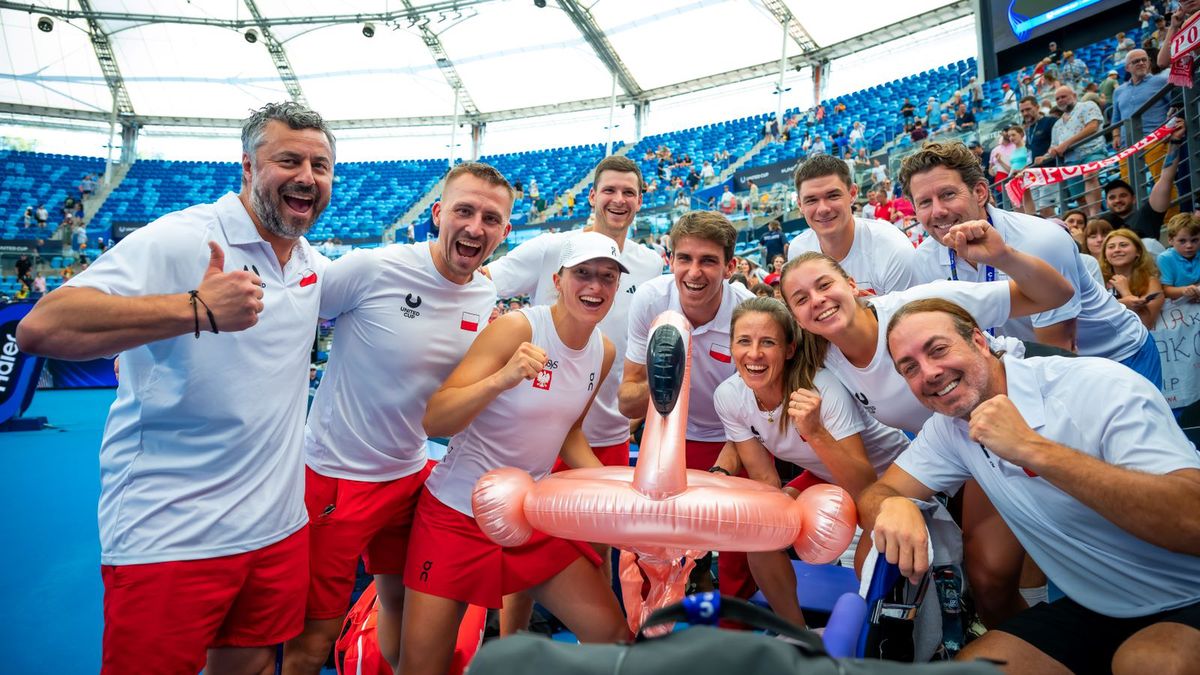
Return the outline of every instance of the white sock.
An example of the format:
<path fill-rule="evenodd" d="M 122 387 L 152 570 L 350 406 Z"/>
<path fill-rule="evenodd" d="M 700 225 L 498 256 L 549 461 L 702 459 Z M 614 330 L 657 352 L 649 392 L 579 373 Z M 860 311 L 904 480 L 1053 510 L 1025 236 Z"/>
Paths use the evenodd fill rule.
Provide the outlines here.
<path fill-rule="evenodd" d="M 1020 588 L 1019 591 L 1023 598 L 1030 607 L 1040 603 L 1048 603 L 1048 588 L 1046 584 L 1041 586 L 1028 588 Z"/>

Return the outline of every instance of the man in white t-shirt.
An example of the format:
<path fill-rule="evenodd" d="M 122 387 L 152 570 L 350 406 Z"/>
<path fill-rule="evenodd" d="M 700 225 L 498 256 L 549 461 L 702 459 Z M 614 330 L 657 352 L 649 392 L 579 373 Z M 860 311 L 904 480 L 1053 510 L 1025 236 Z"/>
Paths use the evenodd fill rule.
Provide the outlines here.
<path fill-rule="evenodd" d="M 642 204 L 643 179 L 638 164 L 623 156 L 610 156 L 601 161 L 594 170 L 593 184 L 588 197 L 596 215 L 595 223 L 583 231 L 597 231 L 614 240 L 621 254 L 621 262 L 630 271 L 621 276 L 620 285 L 612 307 L 600 325 L 602 333 L 611 340 L 620 354 L 624 354 L 630 305 L 638 288 L 646 282 L 663 275 L 663 260 L 661 255 L 629 238 L 628 233 Z M 559 253 L 568 240 L 578 235 L 579 231 L 540 235 L 522 244 L 486 267 L 500 297 L 528 295 L 533 305 L 552 304 L 556 297 L 552 277 L 558 271 Z M 629 466 L 629 420 L 617 408 L 617 394 L 621 379 L 620 369 L 613 368 L 602 383 L 584 424 L 584 433 L 597 456 L 606 466 Z"/>
<path fill-rule="evenodd" d="M 631 419 L 644 417 L 649 403 L 649 389 L 646 365 L 646 350 L 652 323 L 659 314 L 668 309 L 681 313 L 692 326 L 689 407 L 686 434 L 686 464 L 692 469 L 738 473 L 739 464 L 732 443 L 727 448 L 724 426 L 715 408 L 714 393 L 719 384 L 736 372 L 730 349 L 730 322 L 733 309 L 743 300 L 754 297 L 750 292 L 727 283 L 734 271 L 734 247 L 737 234 L 729 220 L 717 212 L 692 211 L 680 218 L 671 230 L 671 274 L 645 283 L 637 290 L 629 311 L 624 371 L 618 395 L 620 413 Z M 725 553 L 720 560 L 721 591 L 725 594 L 748 598 L 755 591 L 744 554 Z"/>
<path fill-rule="evenodd" d="M 380 604 L 377 628 L 381 653 L 394 666 L 398 661 L 404 596 L 403 571 L 416 502 L 433 463 L 426 456 L 426 437 L 421 424 L 427 402 L 457 365 L 484 326 L 496 299 L 495 286 L 478 269 L 509 232 L 514 192 L 505 177 L 486 163 L 468 162 L 456 165 L 447 175 L 440 200 L 433 205 L 432 218 L 440 233 L 435 241 L 352 252 L 328 266 L 321 301 L 321 317 L 337 320 L 335 337 L 326 374 L 314 400 L 305 433 L 306 485 L 305 503 L 311 523 L 309 585 L 304 632 L 285 646 L 284 674 L 319 674 L 341 629 L 355 581 L 357 562 L 362 555 L 367 572 L 374 575 Z"/>
<path fill-rule="evenodd" d="M 101 492 L 99 510 L 102 579 L 105 585 L 102 673 L 262 672 L 272 664 L 274 647 L 302 630 L 309 551 L 301 448 L 310 356 L 327 261 L 303 237 L 329 203 L 333 181 L 334 138 L 319 115 L 297 103 L 270 104 L 252 114 L 242 128 L 241 193 L 167 215 L 130 235 L 66 285 L 46 296 L 18 327 L 18 342 L 24 351 L 75 361 L 120 353 L 121 377 L 100 450 Z"/>
<path fill-rule="evenodd" d="M 981 281 L 1008 279 L 1004 271 L 959 258 L 944 243 L 947 231 L 955 224 L 976 220 L 989 220 L 1008 246 L 1044 260 L 1067 279 L 1076 290 L 1071 300 L 1055 309 L 1005 323 L 999 330 L 1022 340 L 1034 340 L 1084 355 L 1108 358 L 1126 364 L 1161 387 L 1161 363 L 1155 343 L 1135 313 L 1123 306 L 1088 273 L 1074 241 L 1062 228 L 1039 217 L 1004 211 L 991 206 L 987 180 L 971 152 L 961 143 L 929 143 L 918 152 L 906 157 L 900 173 L 901 185 L 912 198 L 920 221 L 930 235 L 917 250 L 914 281 L 920 284 L 942 279 Z"/>
<path fill-rule="evenodd" d="M 818 251 L 836 260 L 854 280 L 861 295 L 879 295 L 906 289 L 912 285 L 913 247 L 905 235 L 889 223 L 854 216 L 851 208 L 859 194 L 845 163 L 829 155 L 815 155 L 796 168 L 795 177 L 799 206 L 809 227 L 792 239 L 788 248 L 789 260 L 807 251 Z"/>
<path fill-rule="evenodd" d="M 967 479 L 976 480 L 1032 557 L 1066 597 L 1025 610 L 969 645 L 958 658 L 1003 661 L 1010 672 L 1057 672 L 1171 673 L 1194 671 L 1200 647 L 1200 520 L 1193 516 L 1200 501 L 1200 455 L 1178 427 L 1161 392 L 1139 377 L 1105 359 L 1048 357 L 1017 359 L 992 353 L 982 331 L 965 310 L 945 300 L 930 299 L 907 304 L 888 321 L 887 339 L 890 356 L 913 392 L 935 414 L 878 483 L 863 492 L 857 504 L 864 529 L 872 530 L 876 547 L 914 581 L 928 570 L 926 527 L 911 499 L 928 499 L 937 491 L 952 492 Z"/>

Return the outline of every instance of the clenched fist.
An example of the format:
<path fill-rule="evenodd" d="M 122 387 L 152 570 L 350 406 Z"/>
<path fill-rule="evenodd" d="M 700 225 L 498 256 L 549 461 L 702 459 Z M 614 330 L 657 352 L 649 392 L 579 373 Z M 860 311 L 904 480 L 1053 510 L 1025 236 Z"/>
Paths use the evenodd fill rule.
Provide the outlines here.
<path fill-rule="evenodd" d="M 522 380 L 532 380 L 545 366 L 547 359 L 547 355 L 545 351 L 529 342 L 523 342 L 505 365 L 497 374 L 499 383 L 505 390 L 517 386 Z"/>

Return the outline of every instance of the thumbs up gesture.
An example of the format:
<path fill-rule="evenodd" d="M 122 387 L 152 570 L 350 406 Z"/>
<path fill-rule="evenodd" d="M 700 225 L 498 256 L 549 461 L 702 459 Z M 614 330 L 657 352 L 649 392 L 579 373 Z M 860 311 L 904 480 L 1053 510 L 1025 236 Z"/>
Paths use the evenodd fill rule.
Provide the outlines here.
<path fill-rule="evenodd" d="M 248 271 L 223 272 L 225 256 L 220 246 L 215 241 L 209 241 L 210 253 L 209 263 L 198 289 L 199 296 L 212 312 L 220 331 L 239 331 L 255 326 L 264 307 L 262 282 L 258 275 Z M 205 319 L 202 312 L 200 321 L 203 327 Z"/>

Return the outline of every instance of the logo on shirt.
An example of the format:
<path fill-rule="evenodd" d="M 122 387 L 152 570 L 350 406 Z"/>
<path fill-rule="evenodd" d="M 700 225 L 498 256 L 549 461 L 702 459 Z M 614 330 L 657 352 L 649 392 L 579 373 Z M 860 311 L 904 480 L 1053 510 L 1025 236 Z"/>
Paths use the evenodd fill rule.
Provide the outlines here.
<path fill-rule="evenodd" d="M 550 390 L 553 372 L 547 369 L 542 369 L 535 377 L 533 381 L 533 387 L 536 388 L 546 390 Z"/>
<path fill-rule="evenodd" d="M 710 346 L 709 355 L 712 358 L 720 362 L 727 364 L 731 363 L 732 361 L 731 353 L 728 346 L 716 344 L 715 343 Z"/>
<path fill-rule="evenodd" d="M 299 284 L 301 288 L 316 284 L 318 279 L 317 273 L 310 268 L 306 268 L 302 274 Z"/>
<path fill-rule="evenodd" d="M 595 373 L 594 371 L 589 374 L 589 380 L 588 384 L 587 391 L 592 391 L 594 386 Z"/>
<path fill-rule="evenodd" d="M 762 440 L 761 433 L 752 425 L 751 424 L 750 429 L 753 435 L 761 441 Z"/>
<path fill-rule="evenodd" d="M 415 309 L 422 305 L 422 300 L 419 295 L 415 297 L 410 293 L 405 295 L 405 301 L 406 307 L 401 307 L 400 310 L 405 317 L 411 319 L 420 316 L 420 312 Z"/>
<path fill-rule="evenodd" d="M 261 275 L 256 266 L 254 265 L 244 265 L 243 270 L 248 272 L 252 272 L 260 278 L 260 286 L 263 288 L 267 287 L 265 281 L 261 281 Z M 314 280 L 315 283 L 315 277 Z"/>
<path fill-rule="evenodd" d="M 480 315 L 463 311 L 460 323 L 460 329 L 465 331 L 474 332 L 478 330 Z"/>
<path fill-rule="evenodd" d="M 870 414 L 874 415 L 876 412 L 876 407 L 870 404 L 868 398 L 862 392 L 855 392 L 854 397 Z"/>
<path fill-rule="evenodd" d="M 632 294 L 636 293 L 636 285 L 632 285 L 627 289 L 626 293 Z"/>

